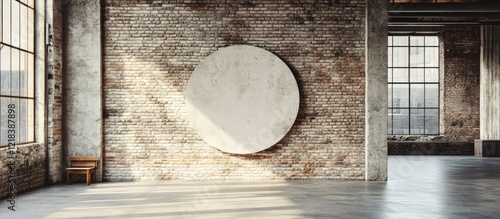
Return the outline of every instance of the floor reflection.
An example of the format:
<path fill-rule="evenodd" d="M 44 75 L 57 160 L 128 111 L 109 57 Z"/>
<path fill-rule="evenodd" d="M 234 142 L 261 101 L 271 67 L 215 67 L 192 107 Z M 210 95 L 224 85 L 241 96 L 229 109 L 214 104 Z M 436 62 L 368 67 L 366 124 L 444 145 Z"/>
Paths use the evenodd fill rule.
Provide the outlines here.
<path fill-rule="evenodd" d="M 449 156 L 390 156 L 389 161 L 389 178 L 388 182 L 344 181 L 321 181 L 305 180 L 283 181 L 178 181 L 142 182 L 98 183 L 88 186 L 84 184 L 56 185 L 21 194 L 16 201 L 16 212 L 6 211 L 8 202 L 0 201 L 0 218 L 162 218 L 389 218 L 498 218 L 500 202 L 500 158 L 488 158 Z"/>
<path fill-rule="evenodd" d="M 497 211 L 494 206 L 500 204 L 498 197 L 500 191 L 496 188 L 500 179 L 500 159 L 495 159 L 463 156 L 391 156 L 389 162 L 389 179 L 384 195 L 384 212 L 381 212 L 383 218 L 417 218 L 495 218 Z"/>

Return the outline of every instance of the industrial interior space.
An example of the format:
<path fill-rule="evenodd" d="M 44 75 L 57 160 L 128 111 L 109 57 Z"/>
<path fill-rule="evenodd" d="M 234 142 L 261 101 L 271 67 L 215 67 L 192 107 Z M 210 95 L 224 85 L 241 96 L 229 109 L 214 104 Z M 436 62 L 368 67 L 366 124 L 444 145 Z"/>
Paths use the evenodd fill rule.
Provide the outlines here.
<path fill-rule="evenodd" d="M 497 218 L 500 211 L 500 83 L 500 2 L 493 0 L 97 0 L 2 0 L 0 7 L 0 114 L 0 218 Z"/>

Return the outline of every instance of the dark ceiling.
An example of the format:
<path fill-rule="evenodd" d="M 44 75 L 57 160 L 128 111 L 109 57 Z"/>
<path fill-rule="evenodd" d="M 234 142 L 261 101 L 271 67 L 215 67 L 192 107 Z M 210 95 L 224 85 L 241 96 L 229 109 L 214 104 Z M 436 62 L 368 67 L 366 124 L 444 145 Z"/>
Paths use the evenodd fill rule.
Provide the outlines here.
<path fill-rule="evenodd" d="M 500 25 L 500 1 L 496 0 L 389 0 L 389 6 L 388 10 L 389 16 L 389 26 L 421 26 L 444 25 Z"/>

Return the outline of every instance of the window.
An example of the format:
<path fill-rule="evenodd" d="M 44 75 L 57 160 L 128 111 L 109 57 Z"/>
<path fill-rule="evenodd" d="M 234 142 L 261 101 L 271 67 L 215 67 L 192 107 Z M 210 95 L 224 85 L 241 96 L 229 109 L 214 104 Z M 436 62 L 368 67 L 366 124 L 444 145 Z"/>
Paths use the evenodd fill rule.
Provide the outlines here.
<path fill-rule="evenodd" d="M 0 80 L 1 87 L 0 98 L 0 147 L 6 147 L 9 141 L 15 140 L 15 144 L 27 143 L 34 142 L 34 0 L 3 0 L 0 4 Z M 9 127 L 9 123 L 16 125 Z"/>
<path fill-rule="evenodd" d="M 432 135 L 439 134 L 439 66 L 439 40 L 437 36 L 388 36 L 388 43 L 388 134 L 393 135 Z"/>

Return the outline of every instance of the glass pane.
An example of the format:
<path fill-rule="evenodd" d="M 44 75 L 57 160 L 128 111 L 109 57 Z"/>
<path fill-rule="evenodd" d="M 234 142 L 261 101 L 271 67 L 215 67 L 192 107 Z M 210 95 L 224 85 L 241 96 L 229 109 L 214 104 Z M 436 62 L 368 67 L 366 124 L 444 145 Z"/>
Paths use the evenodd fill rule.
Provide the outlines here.
<path fill-rule="evenodd" d="M 26 142 L 27 130 L 27 100 L 25 99 L 20 99 L 19 102 L 20 102 L 18 111 L 19 125 L 18 123 L 19 129 L 19 134 L 18 132 L 20 142 Z"/>
<path fill-rule="evenodd" d="M 393 64 L 392 59 L 393 61 L 392 47 L 389 47 L 388 50 L 388 67 L 393 67 Z"/>
<path fill-rule="evenodd" d="M 1 76 L 0 80 L 1 84 L 1 95 L 10 95 L 10 51 L 11 51 L 10 47 L 4 46 L 3 46 L 1 50 L 0 57 L 0 66 Z"/>
<path fill-rule="evenodd" d="M 408 98 L 409 92 L 409 85 L 407 84 L 393 84 L 393 103 L 392 101 L 393 107 L 409 107 L 409 96 Z"/>
<path fill-rule="evenodd" d="M 388 112 L 388 133 L 389 135 L 392 134 L 392 109 L 389 109 Z"/>
<path fill-rule="evenodd" d="M 424 47 L 411 47 L 410 50 L 410 67 L 424 67 Z"/>
<path fill-rule="evenodd" d="M 27 67 L 26 53 L 24 52 L 20 52 L 20 59 L 19 78 L 20 96 L 26 96 L 27 94 L 27 77 L 26 73 Z"/>
<path fill-rule="evenodd" d="M 1 145 L 6 145 L 8 141 L 7 137 L 8 131 L 8 104 L 10 103 L 9 98 L 1 97 L 0 100 L 0 117 L 1 115 L 0 124 L 1 132 L 0 130 L 1 140 Z"/>
<path fill-rule="evenodd" d="M 424 69 L 422 68 L 412 68 L 410 71 L 410 82 L 424 82 Z"/>
<path fill-rule="evenodd" d="M 424 124 L 425 120 L 424 109 L 411 109 L 410 112 L 410 134 L 424 134 L 425 128 Z"/>
<path fill-rule="evenodd" d="M 393 91 L 392 88 L 393 85 L 392 84 L 388 84 L 388 107 L 391 108 L 392 106 Z"/>
<path fill-rule="evenodd" d="M 19 15 L 20 11 L 19 2 L 15 1 L 12 1 L 12 12 L 11 10 L 12 16 L 11 15 L 12 22 L 11 26 L 12 30 L 12 45 L 15 47 L 19 47 L 20 45 L 20 30 L 19 26 L 20 24 Z"/>
<path fill-rule="evenodd" d="M 34 97 L 34 55 L 32 54 L 27 54 L 27 87 L 28 97 Z"/>
<path fill-rule="evenodd" d="M 10 2 L 12 1 L 2 1 L 3 3 L 3 9 L 2 7 L 3 13 L 3 42 L 7 44 L 10 44 L 11 42 L 11 34 L 10 30 L 11 16 L 10 9 L 11 7 Z"/>
<path fill-rule="evenodd" d="M 408 69 L 406 68 L 394 68 L 393 71 L 393 81 L 396 82 L 408 82 Z"/>
<path fill-rule="evenodd" d="M 408 67 L 408 47 L 393 47 L 393 67 Z"/>
<path fill-rule="evenodd" d="M 411 37 L 410 38 L 410 46 L 424 46 L 424 36 L 413 36 Z"/>
<path fill-rule="evenodd" d="M 425 71 L 425 82 L 439 82 L 439 69 L 437 68 L 426 68 Z"/>
<path fill-rule="evenodd" d="M 20 62 L 19 55 L 20 51 L 16 49 L 12 49 L 11 52 L 12 52 L 11 61 L 11 70 L 12 68 L 11 75 L 11 95 L 14 96 L 18 96 L 19 94 L 19 60 Z"/>
<path fill-rule="evenodd" d="M 33 142 L 34 140 L 34 122 L 35 124 L 34 117 L 34 100 L 28 100 L 27 115 L 27 141 L 29 142 Z"/>
<path fill-rule="evenodd" d="M 425 66 L 428 67 L 439 67 L 439 48 L 437 47 L 426 47 L 425 50 Z"/>
<path fill-rule="evenodd" d="M 34 52 L 34 13 L 32 9 L 28 9 L 27 29 L 27 50 L 31 52 Z"/>
<path fill-rule="evenodd" d="M 424 85 L 422 84 L 414 84 L 410 85 L 410 87 L 411 92 L 410 95 L 411 99 L 410 106 L 413 107 L 417 107 L 421 108 L 425 107 L 424 98 Z"/>
<path fill-rule="evenodd" d="M 19 25 L 20 33 L 20 48 L 26 50 L 27 50 L 27 7 L 23 5 L 20 5 L 20 21 Z"/>
<path fill-rule="evenodd" d="M 439 81 L 440 77 L 439 66 L 439 40 L 438 36 L 388 36 L 388 76 L 388 117 L 388 134 L 439 134 Z M 429 127 L 427 127 L 427 122 L 431 122 Z M 397 84 L 399 83 L 410 83 L 408 84 Z M 426 108 L 437 108 L 435 109 L 424 109 Z M 432 84 L 423 84 L 425 83 L 434 83 Z"/>
<path fill-rule="evenodd" d="M 437 109 L 426 109 L 425 112 L 425 127 L 426 129 L 425 134 L 439 134 L 439 110 Z"/>
<path fill-rule="evenodd" d="M 393 109 L 393 134 L 409 134 L 409 113 L 408 115 L 409 110 L 407 109 Z"/>
<path fill-rule="evenodd" d="M 425 87 L 425 106 L 428 107 L 439 107 L 439 85 L 437 84 L 426 84 Z"/>
<path fill-rule="evenodd" d="M 393 36 L 393 45 L 396 46 L 408 46 L 408 36 Z"/>
<path fill-rule="evenodd" d="M 425 39 L 425 45 L 428 46 L 439 46 L 439 41 L 437 36 L 426 36 Z"/>

